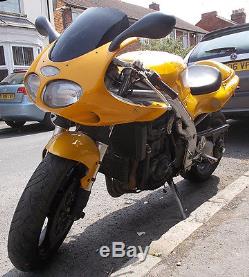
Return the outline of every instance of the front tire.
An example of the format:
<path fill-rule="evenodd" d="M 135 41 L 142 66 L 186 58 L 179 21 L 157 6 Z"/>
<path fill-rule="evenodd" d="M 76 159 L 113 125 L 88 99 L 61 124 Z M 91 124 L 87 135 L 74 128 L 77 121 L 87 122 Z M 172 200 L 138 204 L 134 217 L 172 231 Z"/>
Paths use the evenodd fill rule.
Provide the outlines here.
<path fill-rule="evenodd" d="M 77 164 L 75 161 L 67 160 L 48 153 L 44 159 L 37 168 L 28 183 L 19 201 L 12 220 L 8 240 L 8 252 L 10 260 L 16 268 L 22 271 L 32 271 L 41 268 L 48 260 L 55 253 L 62 243 L 70 229 L 74 221 L 70 213 L 76 198 L 77 193 L 80 186 L 80 181 L 79 174 L 76 174 Z"/>
<path fill-rule="evenodd" d="M 225 134 L 223 133 L 217 138 L 216 138 L 213 151 L 214 157 L 218 159 L 218 161 L 213 163 L 211 162 L 207 159 L 203 159 L 203 161 L 199 163 L 194 164 L 191 169 L 183 174 L 182 175 L 183 178 L 195 183 L 200 183 L 205 181 L 208 180 L 218 166 L 223 155 L 224 145 L 224 138 Z M 216 128 L 226 124 L 226 119 L 224 115 L 220 112 L 217 112 L 212 114 L 206 122 L 205 121 L 201 124 L 200 128 L 204 130 L 210 128 L 208 127 Z"/>

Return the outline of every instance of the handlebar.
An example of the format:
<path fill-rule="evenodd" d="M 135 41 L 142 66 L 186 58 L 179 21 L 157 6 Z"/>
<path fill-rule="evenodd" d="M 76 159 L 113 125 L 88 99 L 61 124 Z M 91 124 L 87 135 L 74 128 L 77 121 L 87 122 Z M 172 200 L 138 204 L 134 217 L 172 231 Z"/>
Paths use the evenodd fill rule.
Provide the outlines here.
<path fill-rule="evenodd" d="M 170 96 L 173 100 L 178 98 L 178 94 L 163 81 L 160 76 L 155 71 L 146 69 L 143 66 L 142 62 L 138 60 L 131 63 L 125 62 L 115 58 L 114 60 L 114 64 L 130 69 L 130 75 L 133 69 L 140 77 L 142 80 L 146 80 L 147 85 L 149 80 L 149 82 L 153 86 L 160 91 L 165 92 Z M 127 87 L 127 83 L 129 80 L 129 76 L 127 76 L 125 80 L 125 87 Z M 124 88 L 121 90 L 124 91 Z"/>

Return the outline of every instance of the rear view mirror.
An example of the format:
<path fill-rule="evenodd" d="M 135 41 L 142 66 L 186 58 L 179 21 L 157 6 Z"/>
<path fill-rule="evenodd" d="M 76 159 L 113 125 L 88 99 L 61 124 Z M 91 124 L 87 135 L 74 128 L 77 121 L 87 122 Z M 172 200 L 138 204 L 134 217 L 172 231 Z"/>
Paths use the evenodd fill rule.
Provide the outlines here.
<path fill-rule="evenodd" d="M 132 37 L 138 37 L 154 39 L 159 39 L 164 37 L 168 35 L 173 29 L 176 23 L 176 20 L 174 16 L 167 15 L 160 12 L 154 12 L 145 16 L 141 19 L 132 25 L 127 29 L 117 36 L 112 42 L 109 48 L 109 51 L 113 51 L 117 50 L 122 42 L 126 39 Z"/>
<path fill-rule="evenodd" d="M 51 24 L 46 17 L 42 16 L 40 16 L 36 19 L 35 24 L 35 26 L 38 32 L 43 36 L 45 36 L 49 38 L 49 43 L 51 43 L 56 40 L 59 36 L 59 33 L 55 31 Z"/>
<path fill-rule="evenodd" d="M 190 66 L 182 72 L 182 78 L 184 86 L 189 87 L 193 95 L 198 95 L 211 93 L 216 91 L 221 88 L 222 82 L 222 77 L 220 71 L 216 68 L 206 65 L 192 65 Z"/>

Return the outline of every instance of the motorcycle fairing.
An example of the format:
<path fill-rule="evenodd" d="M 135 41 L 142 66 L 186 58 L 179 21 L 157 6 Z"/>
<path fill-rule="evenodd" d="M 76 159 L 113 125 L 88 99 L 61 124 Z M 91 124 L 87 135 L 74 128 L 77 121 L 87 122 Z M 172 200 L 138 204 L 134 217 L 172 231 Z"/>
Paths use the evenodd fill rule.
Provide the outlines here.
<path fill-rule="evenodd" d="M 239 78 L 231 68 L 223 64 L 210 60 L 197 62 L 196 65 L 204 65 L 216 68 L 221 74 L 222 84 L 218 90 L 200 95 L 193 95 L 190 88 L 184 84 L 183 77 L 184 70 L 188 70 L 184 61 L 179 57 L 168 53 L 157 51 L 135 51 L 133 52 L 126 53 L 118 57 L 122 60 L 132 62 L 138 59 L 144 64 L 145 68 L 151 69 L 157 72 L 161 77 L 163 81 L 178 92 L 178 96 L 181 101 L 193 119 L 202 114 L 215 112 L 220 110 L 232 96 L 239 82 Z"/>
<path fill-rule="evenodd" d="M 121 44 L 119 49 L 113 52 L 108 51 L 110 42 L 88 53 L 68 61 L 62 62 L 54 62 L 50 60 L 49 55 L 53 45 L 44 50 L 31 66 L 25 78 L 31 73 L 35 73 L 39 76 L 41 81 L 35 102 L 40 109 L 54 113 L 82 125 L 95 126 L 107 126 L 126 123 L 151 121 L 159 117 L 171 107 L 163 103 L 153 102 L 148 106 L 139 105 L 114 96 L 107 90 L 105 83 L 105 75 L 108 68 L 114 57 L 124 48 L 130 44 L 136 42 L 136 38 L 126 40 Z M 83 94 L 78 102 L 70 106 L 63 108 L 53 108 L 46 106 L 42 99 L 42 94 L 47 84 L 55 80 L 65 80 L 72 81 L 80 85 L 83 91 Z M 58 68 L 60 72 L 57 75 L 48 77 L 42 75 L 41 70 L 43 66 L 53 66 Z"/>
<path fill-rule="evenodd" d="M 112 8 L 89 8 L 76 19 L 74 23 L 69 26 L 65 31 L 58 39 L 55 43 L 51 51 L 50 55 L 50 59 L 54 62 L 60 62 L 69 61 L 92 51 L 97 48 L 111 41 L 121 33 L 129 27 L 129 22 L 128 18 L 126 14 L 116 9 Z"/>

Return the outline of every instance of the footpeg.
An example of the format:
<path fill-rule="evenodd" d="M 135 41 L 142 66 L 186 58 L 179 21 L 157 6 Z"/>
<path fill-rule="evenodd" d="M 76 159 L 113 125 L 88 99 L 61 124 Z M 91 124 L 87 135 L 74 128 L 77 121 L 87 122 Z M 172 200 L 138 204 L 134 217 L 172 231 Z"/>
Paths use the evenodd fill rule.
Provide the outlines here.
<path fill-rule="evenodd" d="M 218 162 L 218 159 L 214 157 L 207 154 L 203 154 L 202 156 L 213 162 Z"/>

